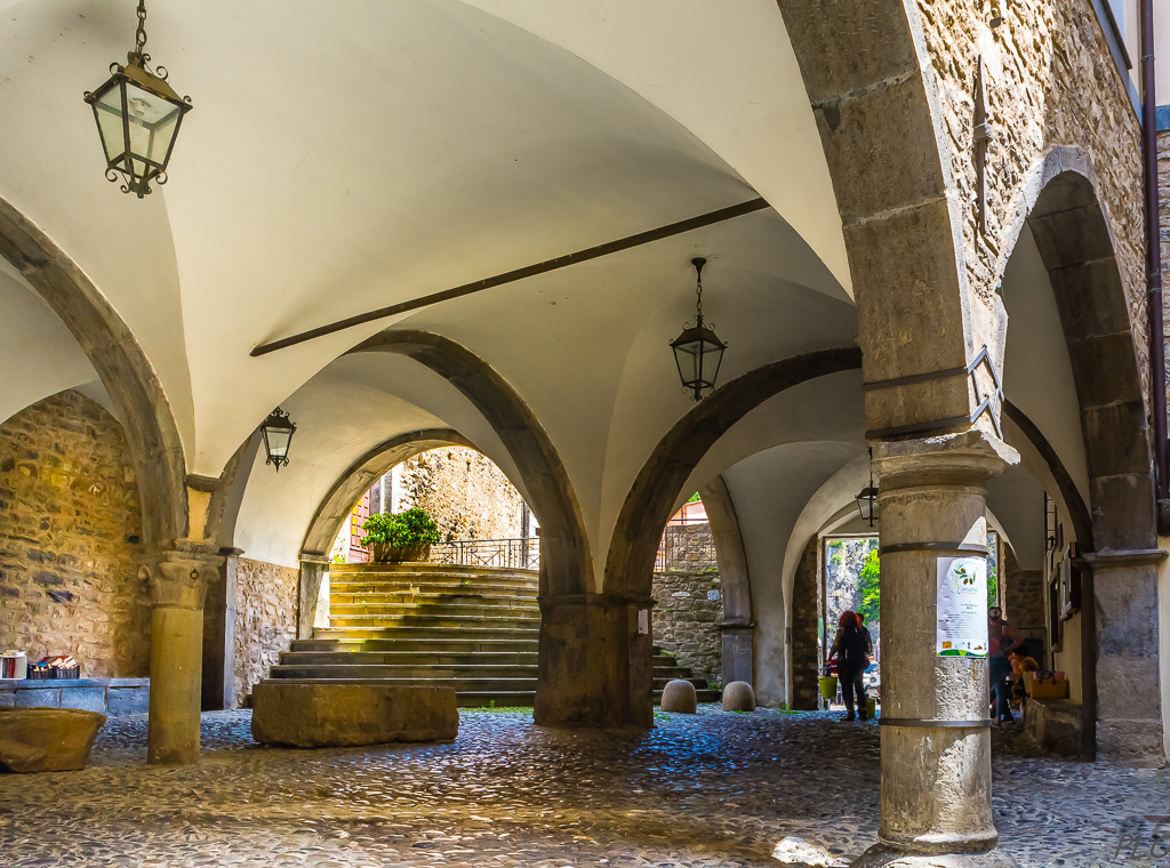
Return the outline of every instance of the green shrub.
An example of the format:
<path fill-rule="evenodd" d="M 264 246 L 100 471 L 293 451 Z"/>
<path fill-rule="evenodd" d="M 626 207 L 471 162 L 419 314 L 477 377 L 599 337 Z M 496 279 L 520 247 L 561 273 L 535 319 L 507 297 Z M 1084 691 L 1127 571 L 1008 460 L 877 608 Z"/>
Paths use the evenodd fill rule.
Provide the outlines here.
<path fill-rule="evenodd" d="M 360 540 L 362 547 L 381 542 L 395 548 L 420 545 L 431 545 L 440 542 L 440 533 L 438 527 L 425 510 L 417 507 L 398 514 L 379 513 L 371 516 L 363 523 L 362 528 L 366 533 Z"/>

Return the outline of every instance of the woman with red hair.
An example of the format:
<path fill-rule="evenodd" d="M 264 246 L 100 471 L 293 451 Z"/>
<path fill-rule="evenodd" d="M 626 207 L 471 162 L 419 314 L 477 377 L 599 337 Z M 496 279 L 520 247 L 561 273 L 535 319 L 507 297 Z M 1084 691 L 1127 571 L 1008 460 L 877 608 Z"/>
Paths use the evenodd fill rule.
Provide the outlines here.
<path fill-rule="evenodd" d="M 867 720 L 865 688 L 863 682 L 863 675 L 873 649 L 869 633 L 863 626 L 857 613 L 848 610 L 842 613 L 838 623 L 838 630 L 831 649 L 830 658 L 837 657 L 838 673 L 847 714 L 844 720 L 849 721 L 855 720 L 854 701 L 856 696 L 857 712 L 861 720 Z"/>

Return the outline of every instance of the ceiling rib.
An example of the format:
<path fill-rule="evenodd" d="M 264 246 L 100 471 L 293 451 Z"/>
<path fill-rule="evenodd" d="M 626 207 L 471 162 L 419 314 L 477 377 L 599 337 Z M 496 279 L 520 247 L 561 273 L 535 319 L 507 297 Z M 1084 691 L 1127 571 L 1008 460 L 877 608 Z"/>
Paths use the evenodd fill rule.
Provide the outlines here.
<path fill-rule="evenodd" d="M 255 347 L 250 354 L 254 358 L 368 322 L 435 304 L 622 251 L 758 211 L 769 206 L 764 198 L 755 198 L 744 202 L 561 256 L 452 288 L 349 317 Z"/>

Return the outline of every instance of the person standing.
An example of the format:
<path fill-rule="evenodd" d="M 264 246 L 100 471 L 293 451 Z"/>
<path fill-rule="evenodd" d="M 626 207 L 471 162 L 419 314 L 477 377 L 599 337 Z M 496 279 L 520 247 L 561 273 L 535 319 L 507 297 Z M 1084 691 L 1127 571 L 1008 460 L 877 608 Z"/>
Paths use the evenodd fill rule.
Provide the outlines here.
<path fill-rule="evenodd" d="M 993 606 L 988 609 L 989 669 L 991 692 L 994 703 L 995 725 L 999 725 L 1005 722 L 1015 722 L 1010 708 L 1011 692 L 1010 682 L 1012 667 L 1008 655 L 1016 648 L 1025 644 L 1022 635 L 1002 617 L 1002 609 L 998 606 Z"/>
<path fill-rule="evenodd" d="M 863 675 L 873 648 L 868 631 L 863 627 L 857 613 L 847 609 L 840 617 L 836 636 L 831 649 L 830 659 L 836 656 L 840 681 L 847 714 L 844 720 L 851 721 L 855 719 L 855 697 L 858 715 L 862 721 L 867 719 L 866 698 Z"/>

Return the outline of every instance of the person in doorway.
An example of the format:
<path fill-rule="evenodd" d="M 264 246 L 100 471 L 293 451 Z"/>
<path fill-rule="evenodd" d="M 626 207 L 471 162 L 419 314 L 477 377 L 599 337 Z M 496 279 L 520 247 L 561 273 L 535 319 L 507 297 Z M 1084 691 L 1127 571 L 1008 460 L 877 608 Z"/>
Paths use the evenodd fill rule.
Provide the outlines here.
<path fill-rule="evenodd" d="M 1010 708 L 1012 667 L 1008 655 L 1017 647 L 1023 645 L 1023 639 L 1020 633 L 1003 618 L 1000 606 L 994 606 L 988 609 L 989 661 L 989 670 L 994 719 L 996 726 L 1006 722 L 1015 722 Z"/>
<path fill-rule="evenodd" d="M 840 617 L 836 636 L 831 649 L 830 659 L 836 658 L 846 713 L 845 721 L 855 720 L 855 698 L 858 716 L 863 720 L 867 719 L 866 703 L 867 699 L 862 676 L 869 661 L 872 645 L 868 631 L 862 626 L 860 616 L 848 609 Z"/>

